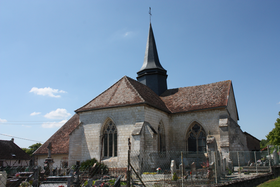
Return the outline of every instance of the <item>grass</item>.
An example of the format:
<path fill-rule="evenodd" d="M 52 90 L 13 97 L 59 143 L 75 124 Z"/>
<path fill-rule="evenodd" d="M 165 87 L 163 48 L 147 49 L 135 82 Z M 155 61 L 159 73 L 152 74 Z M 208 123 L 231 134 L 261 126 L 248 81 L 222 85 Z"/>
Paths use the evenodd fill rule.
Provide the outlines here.
<path fill-rule="evenodd" d="M 270 181 L 266 181 L 266 182 L 259 185 L 256 187 L 279 187 L 280 185 L 280 177 L 277 177 L 279 178 L 268 180 Z"/>

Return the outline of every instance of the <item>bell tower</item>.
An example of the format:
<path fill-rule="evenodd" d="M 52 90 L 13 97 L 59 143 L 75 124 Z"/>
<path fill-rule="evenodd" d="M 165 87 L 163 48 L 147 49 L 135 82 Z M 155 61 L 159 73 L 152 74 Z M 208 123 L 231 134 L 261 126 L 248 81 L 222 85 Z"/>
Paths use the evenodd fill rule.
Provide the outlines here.
<path fill-rule="evenodd" d="M 166 82 L 167 76 L 167 71 L 161 66 L 158 55 L 155 41 L 152 26 L 150 22 L 150 24 L 149 31 L 146 48 L 144 60 L 143 64 L 141 68 L 137 73 L 138 77 L 137 78 L 138 81 L 152 89 L 157 95 L 161 95 L 163 92 L 167 90 L 167 80 Z"/>

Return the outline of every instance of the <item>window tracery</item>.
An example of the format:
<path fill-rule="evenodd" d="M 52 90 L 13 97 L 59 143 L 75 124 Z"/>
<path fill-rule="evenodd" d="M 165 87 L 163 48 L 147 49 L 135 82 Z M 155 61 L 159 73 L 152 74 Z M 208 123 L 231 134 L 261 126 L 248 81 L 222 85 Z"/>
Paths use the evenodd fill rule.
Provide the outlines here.
<path fill-rule="evenodd" d="M 115 125 L 112 121 L 108 121 L 110 122 L 107 122 L 104 128 L 103 133 L 103 149 L 104 151 L 103 156 L 108 158 L 109 157 L 113 157 L 117 156 L 117 129 Z"/>
<path fill-rule="evenodd" d="M 206 135 L 205 131 L 201 125 L 195 122 L 195 123 L 192 124 L 187 132 L 187 151 L 194 152 L 206 152 Z"/>
<path fill-rule="evenodd" d="M 165 132 L 164 127 L 162 122 L 160 122 L 158 128 L 158 146 L 159 152 L 164 152 L 166 151 L 165 136 Z"/>

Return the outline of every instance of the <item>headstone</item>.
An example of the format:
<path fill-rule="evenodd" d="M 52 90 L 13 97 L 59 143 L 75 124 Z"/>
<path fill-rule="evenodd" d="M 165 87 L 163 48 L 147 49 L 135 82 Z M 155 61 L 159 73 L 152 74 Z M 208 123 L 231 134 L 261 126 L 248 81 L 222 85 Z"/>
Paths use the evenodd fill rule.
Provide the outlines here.
<path fill-rule="evenodd" d="M 191 165 L 191 170 L 192 172 L 196 172 L 196 163 L 194 161 Z"/>
<path fill-rule="evenodd" d="M 51 142 L 50 142 L 47 147 L 48 151 L 48 158 L 51 158 L 51 154 L 52 146 Z"/>
<path fill-rule="evenodd" d="M 247 164 L 247 166 L 250 166 L 251 162 L 250 163 L 250 159 Z"/>
<path fill-rule="evenodd" d="M 228 164 L 228 168 L 232 173 L 233 171 L 233 163 L 231 159 L 229 158 Z"/>
<path fill-rule="evenodd" d="M 174 175 L 172 174 L 176 172 L 176 164 L 175 160 L 171 160 L 170 171 L 171 169 L 171 174 Z"/>
<path fill-rule="evenodd" d="M 226 173 L 226 159 L 225 157 L 222 161 L 222 170 L 224 176 Z"/>
<path fill-rule="evenodd" d="M 273 154 L 274 165 L 278 165 L 279 163 L 279 157 L 277 152 L 276 149 L 274 149 Z"/>

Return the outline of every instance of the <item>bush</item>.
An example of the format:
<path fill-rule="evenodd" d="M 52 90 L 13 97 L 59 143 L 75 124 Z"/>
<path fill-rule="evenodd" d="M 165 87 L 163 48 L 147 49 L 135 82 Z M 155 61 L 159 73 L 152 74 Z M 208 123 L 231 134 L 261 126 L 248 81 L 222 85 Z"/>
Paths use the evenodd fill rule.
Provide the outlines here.
<path fill-rule="evenodd" d="M 175 181 L 179 180 L 178 179 L 178 177 L 175 171 L 173 174 L 172 180 Z"/>
<path fill-rule="evenodd" d="M 107 174 L 109 170 L 108 169 L 107 165 L 104 164 L 99 162 L 94 158 L 91 159 L 87 160 L 81 163 L 80 168 L 81 171 L 88 170 L 86 169 L 91 169 L 94 164 L 96 163 L 96 165 L 93 172 L 96 173 L 100 173 L 102 169 L 103 173 L 103 174 Z"/>

